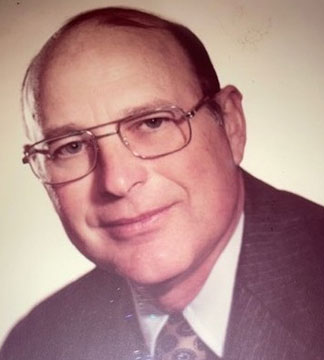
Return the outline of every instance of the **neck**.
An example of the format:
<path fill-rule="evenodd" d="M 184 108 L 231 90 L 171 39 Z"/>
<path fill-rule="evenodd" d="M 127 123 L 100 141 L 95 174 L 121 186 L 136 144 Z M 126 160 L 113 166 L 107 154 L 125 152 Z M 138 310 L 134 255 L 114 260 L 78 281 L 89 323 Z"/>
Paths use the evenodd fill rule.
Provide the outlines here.
<path fill-rule="evenodd" d="M 236 228 L 243 209 L 244 197 L 243 181 L 240 175 L 240 182 L 238 194 L 238 200 L 237 205 L 233 212 L 233 216 L 230 224 L 227 230 L 217 244 L 217 245 L 201 262 L 196 264 L 190 269 L 187 272 L 176 277 L 157 284 L 146 286 L 135 286 L 138 292 L 145 292 L 145 297 L 150 299 L 149 301 L 153 303 L 157 308 L 166 313 L 171 313 L 181 311 L 196 297 L 205 283 L 218 258 L 230 240 Z"/>

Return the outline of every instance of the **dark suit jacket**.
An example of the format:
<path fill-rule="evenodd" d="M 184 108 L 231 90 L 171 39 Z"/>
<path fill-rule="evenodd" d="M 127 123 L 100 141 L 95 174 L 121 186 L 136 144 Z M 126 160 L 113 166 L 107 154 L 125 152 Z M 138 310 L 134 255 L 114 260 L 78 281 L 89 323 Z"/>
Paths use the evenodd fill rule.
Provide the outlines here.
<path fill-rule="evenodd" d="M 224 356 L 224 360 L 324 360 L 324 208 L 294 195 L 279 191 L 245 174 L 246 199 L 245 208 L 245 221 L 242 250 L 240 256 Z M 0 360 L 129 360 L 136 359 L 145 346 L 137 321 L 129 289 L 125 281 L 116 275 L 96 269 L 47 299 L 39 305 L 12 330 L 0 353 Z"/>

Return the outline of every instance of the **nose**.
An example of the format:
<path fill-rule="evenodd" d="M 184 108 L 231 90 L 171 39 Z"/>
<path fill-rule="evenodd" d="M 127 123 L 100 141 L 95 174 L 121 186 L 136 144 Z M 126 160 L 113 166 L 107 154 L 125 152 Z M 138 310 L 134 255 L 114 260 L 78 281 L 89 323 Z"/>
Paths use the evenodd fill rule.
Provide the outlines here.
<path fill-rule="evenodd" d="M 100 139 L 98 142 L 98 148 L 99 146 L 97 165 L 95 170 L 96 182 L 96 186 L 99 186 L 101 192 L 108 193 L 116 197 L 126 197 L 134 188 L 144 184 L 146 182 L 148 174 L 146 167 L 145 161 L 134 156 L 121 142 L 117 135 L 112 137 Z"/>

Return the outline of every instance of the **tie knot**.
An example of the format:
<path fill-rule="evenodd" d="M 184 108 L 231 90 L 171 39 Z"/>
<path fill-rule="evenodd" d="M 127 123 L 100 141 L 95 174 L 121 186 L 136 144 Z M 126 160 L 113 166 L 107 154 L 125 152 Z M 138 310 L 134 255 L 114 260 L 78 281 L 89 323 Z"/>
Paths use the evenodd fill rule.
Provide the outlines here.
<path fill-rule="evenodd" d="M 217 358 L 209 349 L 198 337 L 183 316 L 182 313 L 176 313 L 169 316 L 167 323 L 165 324 L 158 337 L 156 344 L 155 355 L 154 360 L 215 360 Z"/>

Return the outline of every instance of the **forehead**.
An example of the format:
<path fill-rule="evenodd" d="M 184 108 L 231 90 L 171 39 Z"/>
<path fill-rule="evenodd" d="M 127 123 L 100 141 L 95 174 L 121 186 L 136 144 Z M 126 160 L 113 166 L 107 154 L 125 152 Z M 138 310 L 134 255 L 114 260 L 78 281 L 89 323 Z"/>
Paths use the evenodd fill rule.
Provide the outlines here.
<path fill-rule="evenodd" d="M 142 71 L 143 76 L 150 75 L 150 71 L 156 71 L 158 68 L 160 76 L 175 76 L 171 72 L 179 72 L 179 65 L 182 64 L 182 68 L 187 69 L 183 73 L 183 77 L 192 77 L 190 69 L 190 62 L 182 49 L 172 36 L 165 32 L 138 28 L 124 27 L 85 26 L 80 29 L 74 31 L 66 36 L 61 42 L 53 53 L 52 60 L 47 66 L 47 76 L 54 73 L 55 79 L 62 71 L 66 77 L 69 74 L 73 75 L 78 72 L 81 77 L 84 72 L 85 76 L 90 75 L 94 77 L 97 75 L 101 76 L 105 74 L 111 76 L 113 81 L 122 75 L 122 71 L 125 71 L 133 66 L 137 66 L 137 71 Z M 48 80 L 53 80 L 46 77 L 44 78 Z"/>
<path fill-rule="evenodd" d="M 171 94 L 176 93 L 193 91 L 198 88 L 197 80 L 192 71 L 190 62 L 183 49 L 170 34 L 164 31 L 124 27 L 109 27 L 88 25 L 73 31 L 63 37 L 53 51 L 40 77 L 39 96 L 40 107 L 43 111 L 42 121 L 47 121 L 47 111 L 52 104 L 64 106 L 66 98 L 71 102 L 85 98 L 91 101 L 91 97 L 96 95 L 98 99 L 103 92 L 109 92 L 112 107 L 114 97 L 134 96 L 138 98 L 138 93 L 151 91 L 152 98 L 155 90 L 163 90 Z"/>

